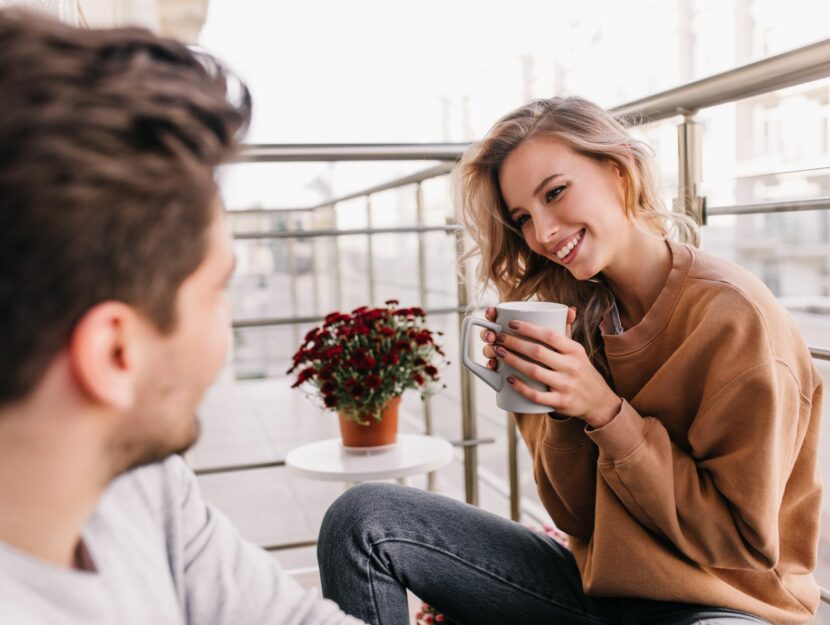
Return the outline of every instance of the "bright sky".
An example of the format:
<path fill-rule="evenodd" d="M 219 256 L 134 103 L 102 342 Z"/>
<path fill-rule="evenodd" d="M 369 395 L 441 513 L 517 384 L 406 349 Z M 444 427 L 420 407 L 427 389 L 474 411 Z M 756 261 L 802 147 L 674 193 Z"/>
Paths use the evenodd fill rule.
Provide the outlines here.
<path fill-rule="evenodd" d="M 392 141 L 392 137 L 412 141 L 441 140 L 440 99 L 486 80 L 494 65 L 513 63 L 520 54 L 532 53 L 556 56 L 557 33 L 567 32 L 566 15 L 542 7 L 566 6 L 571 3 L 514 0 L 506 12 L 507 3 L 462 0 L 409 3 L 372 0 L 281 2 L 254 0 L 212 0 L 201 43 L 229 61 L 252 86 L 257 102 L 268 110 L 257 115 L 251 138 L 257 141 L 299 142 Z"/>
<path fill-rule="evenodd" d="M 566 0 L 422 0 L 418 3 L 384 0 L 210 0 L 208 20 L 200 41 L 237 71 L 251 88 L 256 108 L 249 143 L 426 142 L 467 141 L 481 137 L 497 118 L 530 98 L 577 93 L 610 107 L 735 65 L 737 0 Z M 329 180 L 337 195 L 419 169 L 416 164 L 374 164 L 315 164 L 234 167 L 225 187 L 228 204 L 236 207 L 305 205 L 322 199 L 309 182 L 317 175 Z M 751 60 L 826 37 L 830 31 L 830 2 L 823 0 L 756 0 L 748 4 L 765 43 L 753 45 Z M 678 24 L 692 26 L 694 51 L 691 68 L 681 68 Z M 678 12 L 685 3 L 694 8 L 692 20 Z"/>

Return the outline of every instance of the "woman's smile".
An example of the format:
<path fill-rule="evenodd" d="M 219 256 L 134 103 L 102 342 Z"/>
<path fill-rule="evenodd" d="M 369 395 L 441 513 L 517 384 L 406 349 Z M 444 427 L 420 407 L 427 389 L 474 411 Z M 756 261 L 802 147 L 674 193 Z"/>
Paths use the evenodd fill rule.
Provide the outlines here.
<path fill-rule="evenodd" d="M 552 247 L 549 253 L 557 258 L 562 264 L 567 265 L 576 257 L 581 247 L 586 232 L 585 227 L 573 235 L 562 240 Z"/>

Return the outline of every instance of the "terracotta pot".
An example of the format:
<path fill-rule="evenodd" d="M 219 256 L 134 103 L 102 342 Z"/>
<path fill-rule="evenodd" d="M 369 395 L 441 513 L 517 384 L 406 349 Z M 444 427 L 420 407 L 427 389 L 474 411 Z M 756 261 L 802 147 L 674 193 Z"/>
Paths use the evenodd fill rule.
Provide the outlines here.
<path fill-rule="evenodd" d="M 387 403 L 382 412 L 380 421 L 372 417 L 368 418 L 368 425 L 362 425 L 350 419 L 339 413 L 340 427 L 344 447 L 373 447 L 393 444 L 396 442 L 398 423 L 398 411 L 401 397 L 394 397 Z"/>

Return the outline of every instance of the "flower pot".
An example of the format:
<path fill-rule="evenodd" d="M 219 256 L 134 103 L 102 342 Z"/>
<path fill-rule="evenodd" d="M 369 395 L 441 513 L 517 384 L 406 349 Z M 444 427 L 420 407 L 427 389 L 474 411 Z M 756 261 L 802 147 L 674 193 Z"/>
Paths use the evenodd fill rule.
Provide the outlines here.
<path fill-rule="evenodd" d="M 384 407 L 380 421 L 372 417 L 367 418 L 368 424 L 362 425 L 351 419 L 346 418 L 343 413 L 339 413 L 340 427 L 344 447 L 351 448 L 367 448 L 391 445 L 396 442 L 398 421 L 398 411 L 401 397 L 393 397 Z"/>

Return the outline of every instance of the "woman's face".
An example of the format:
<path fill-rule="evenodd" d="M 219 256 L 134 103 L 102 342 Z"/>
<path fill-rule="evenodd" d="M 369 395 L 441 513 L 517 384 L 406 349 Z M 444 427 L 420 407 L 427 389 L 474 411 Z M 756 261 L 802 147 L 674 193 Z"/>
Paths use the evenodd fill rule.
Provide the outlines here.
<path fill-rule="evenodd" d="M 577 280 L 586 280 L 600 273 L 619 258 L 630 223 L 624 215 L 624 181 L 618 168 L 610 162 L 602 162 L 579 154 L 556 138 L 538 137 L 525 141 L 512 151 L 502 164 L 499 175 L 500 190 L 511 219 L 533 251 L 567 268 Z"/>

